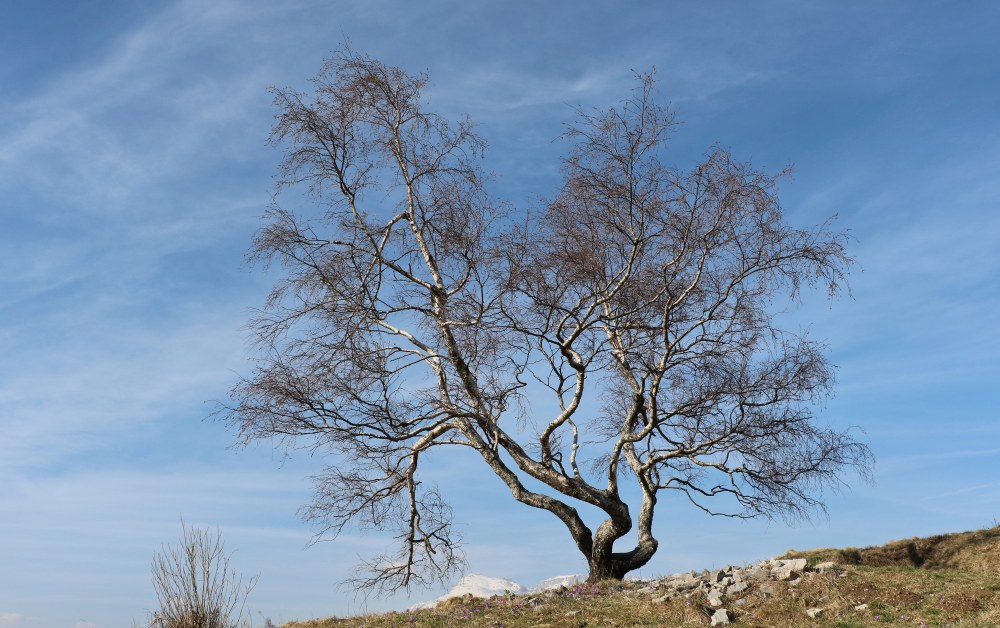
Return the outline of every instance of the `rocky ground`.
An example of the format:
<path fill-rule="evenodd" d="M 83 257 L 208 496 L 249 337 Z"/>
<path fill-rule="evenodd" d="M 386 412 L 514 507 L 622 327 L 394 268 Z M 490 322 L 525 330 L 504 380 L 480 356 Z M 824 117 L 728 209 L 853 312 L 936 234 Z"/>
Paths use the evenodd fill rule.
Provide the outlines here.
<path fill-rule="evenodd" d="M 645 589 L 650 591 L 654 602 L 661 603 L 682 597 L 688 600 L 694 597 L 703 598 L 708 605 L 715 609 L 710 618 L 711 627 L 731 624 L 731 609 L 745 606 L 751 593 L 767 596 L 775 596 L 784 588 L 776 583 L 785 583 L 792 588 L 803 580 L 825 573 L 846 576 L 846 572 L 837 569 L 837 564 L 831 561 L 821 563 L 810 568 L 806 558 L 771 559 L 746 567 L 729 566 L 724 569 L 676 574 L 654 581 Z M 805 614 L 812 620 L 823 615 L 824 608 L 817 606 L 805 610 Z"/>
<path fill-rule="evenodd" d="M 433 608 L 346 618 L 330 618 L 289 623 L 284 628 L 330 628 L 353 627 L 380 628 L 470 626 L 486 628 L 575 628 L 605 626 L 719 626 L 861 628 L 890 626 L 932 627 L 1000 627 L 1000 527 L 974 532 L 906 540 L 869 548 L 828 549 L 798 552 L 748 565 L 675 574 L 647 581 L 570 583 L 547 590 L 517 595 L 512 592 L 483 598 L 467 594 L 440 601 Z"/>

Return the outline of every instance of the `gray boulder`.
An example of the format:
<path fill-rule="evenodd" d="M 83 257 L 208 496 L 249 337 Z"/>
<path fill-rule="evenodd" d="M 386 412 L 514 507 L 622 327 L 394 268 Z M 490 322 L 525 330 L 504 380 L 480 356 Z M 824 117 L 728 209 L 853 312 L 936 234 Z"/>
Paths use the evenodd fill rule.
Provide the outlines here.
<path fill-rule="evenodd" d="M 728 586 L 725 591 L 727 596 L 733 596 L 738 595 L 744 592 L 748 588 L 748 584 L 745 582 L 736 582 Z"/>
<path fill-rule="evenodd" d="M 720 608 L 712 615 L 711 620 L 711 627 L 730 625 L 730 620 L 727 609 Z"/>

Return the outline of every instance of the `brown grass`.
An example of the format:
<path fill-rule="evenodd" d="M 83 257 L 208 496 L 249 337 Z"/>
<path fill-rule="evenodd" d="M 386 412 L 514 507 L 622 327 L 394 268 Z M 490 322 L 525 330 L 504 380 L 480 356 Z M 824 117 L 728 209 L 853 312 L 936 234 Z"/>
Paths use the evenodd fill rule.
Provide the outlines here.
<path fill-rule="evenodd" d="M 792 585 L 782 582 L 751 585 L 742 607 L 726 602 L 734 626 L 759 627 L 875 628 L 885 626 L 1000 627 L 1000 528 L 895 542 L 879 547 L 841 550 L 827 549 L 788 554 L 808 558 L 811 564 L 833 559 L 848 564 L 841 573 L 811 574 Z M 557 628 L 667 626 L 708 626 L 713 609 L 700 597 L 654 602 L 662 593 L 656 582 L 610 581 L 597 584 L 582 584 L 558 593 L 516 596 L 496 596 L 488 600 L 467 597 L 450 599 L 434 609 L 288 623 L 284 628 L 381 628 L 473 626 L 484 628 Z M 805 615 L 808 608 L 824 608 L 823 614 L 815 620 Z M 857 561 L 845 561 L 842 557 L 857 557 Z M 920 562 L 919 568 L 911 557 L 915 554 Z"/>
<path fill-rule="evenodd" d="M 823 549 L 802 552 L 790 550 L 785 557 L 807 557 L 814 563 L 829 560 L 843 564 L 874 566 L 901 566 L 931 569 L 952 569 L 1000 577 L 1000 526 L 969 532 L 937 535 L 923 538 L 914 538 L 890 542 L 885 545 L 865 548 Z"/>

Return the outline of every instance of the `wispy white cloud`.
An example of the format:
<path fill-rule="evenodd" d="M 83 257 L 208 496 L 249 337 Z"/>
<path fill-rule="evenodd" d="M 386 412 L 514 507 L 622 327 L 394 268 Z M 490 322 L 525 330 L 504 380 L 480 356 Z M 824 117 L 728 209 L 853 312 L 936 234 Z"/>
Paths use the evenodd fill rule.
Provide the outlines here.
<path fill-rule="evenodd" d="M 8 228 L 0 232 L 0 310 L 6 316 L 0 342 L 3 350 L 0 423 L 7 435 L 0 444 L 0 465 L 8 469 L 64 462 L 107 441 L 117 429 L 132 434 L 167 411 L 187 411 L 223 394 L 242 347 L 241 325 L 246 304 L 221 301 L 237 287 L 241 255 L 254 221 L 266 202 L 267 173 L 262 171 L 257 189 L 240 189 L 239 174 L 250 153 L 263 146 L 268 121 L 263 63 L 248 72 L 226 72 L 241 56 L 231 45 L 241 26 L 275 12 L 265 4 L 184 2 L 174 3 L 108 47 L 108 52 L 65 73 L 54 72 L 35 93 L 7 92 L 0 103 L 6 113 L 0 126 L 0 188 L 7 192 L 0 214 Z M 221 253 L 223 267 L 208 266 Z"/>
<path fill-rule="evenodd" d="M 998 365 L 996 211 L 998 154 L 987 142 L 997 128 L 968 123 L 957 109 L 928 125 L 908 109 L 922 99 L 905 90 L 927 70 L 902 53 L 915 32 L 874 10 L 832 10 L 815 4 L 775 9 L 690 8 L 638 3 L 627 11 L 557 2 L 527 11 L 429 3 L 404 7 L 390 0 L 358 3 L 181 0 L 169 3 L 102 48 L 0 96 L 0 401 L 0 556 L 0 627 L 56 628 L 113 615 L 121 626 L 153 602 L 146 578 L 151 554 L 176 537 L 179 514 L 195 525 L 220 526 L 246 572 L 263 574 L 254 605 L 279 621 L 363 609 L 334 587 L 353 563 L 380 548 L 384 538 L 349 536 L 305 549 L 312 535 L 293 515 L 310 493 L 306 477 L 322 461 L 294 458 L 284 466 L 265 449 L 231 453 L 223 426 L 202 420 L 243 363 L 244 307 L 259 303 L 262 285 L 238 273 L 242 252 L 266 200 L 276 154 L 263 147 L 272 120 L 266 88 L 271 83 L 301 85 L 345 35 L 366 53 L 430 73 L 432 107 L 450 115 L 470 113 L 497 148 L 487 163 L 505 176 L 504 189 L 546 194 L 557 178 L 560 124 L 573 116 L 567 105 L 606 107 L 633 87 L 631 72 L 657 66 L 662 95 L 701 120 L 687 127 L 699 149 L 727 124 L 770 146 L 774 128 L 791 138 L 780 159 L 809 159 L 796 186 L 816 189 L 795 210 L 806 223 L 839 210 L 860 241 L 852 248 L 865 270 L 855 277 L 855 301 L 802 307 L 799 318 L 829 340 L 841 369 L 840 402 L 866 419 L 880 456 L 880 485 L 839 501 L 828 528 L 790 530 L 778 524 L 743 527 L 665 509 L 658 523 L 664 539 L 655 569 L 702 568 L 708 560 L 759 559 L 769 552 L 872 534 L 911 535 L 915 512 L 926 527 L 978 522 L 995 502 L 997 488 L 984 480 L 1000 453 L 980 443 L 997 432 L 990 386 Z M 510 497 L 488 479 L 474 483 L 443 461 L 433 478 L 452 489 L 474 567 L 547 576 L 581 562 L 558 523 L 535 511 L 495 509 Z M 855 87 L 898 101 L 880 119 L 852 108 Z M 957 514 L 952 506 L 972 492 L 985 500 Z M 823 131 L 841 115 L 847 132 Z M 779 120 L 768 129 L 755 126 L 768 115 Z M 947 100 L 958 109 L 966 100 L 957 93 Z M 892 38 L 876 31 L 892 24 Z"/>
<path fill-rule="evenodd" d="M 0 612 L 0 628 L 57 628 L 50 625 L 46 620 L 40 617 L 36 616 L 27 615 L 15 612 Z"/>
<path fill-rule="evenodd" d="M 957 497 L 964 497 L 972 494 L 979 498 L 985 494 L 989 494 L 993 495 L 995 499 L 1000 496 L 1000 482 L 990 482 L 986 483 L 980 483 L 937 493 L 925 496 L 928 500 L 945 500 Z"/>
<path fill-rule="evenodd" d="M 88 317 L 82 323 L 95 325 L 94 329 L 80 331 L 87 341 L 72 341 L 43 348 L 40 355 L 18 366 L 20 372 L 6 371 L 0 391 L 5 437 L 0 443 L 0 466 L 8 469 L 63 464 L 106 442 L 117 431 L 122 435 L 142 433 L 152 420 L 164 420 L 164 413 L 181 413 L 177 420 L 192 414 L 206 416 L 211 409 L 202 402 L 220 396 L 232 376 L 229 369 L 237 366 L 241 337 L 232 318 L 199 323 L 181 322 L 178 329 L 123 329 L 113 334 Z M 183 424 L 193 427 L 188 419 Z"/>
<path fill-rule="evenodd" d="M 923 452 L 915 454 L 901 455 L 895 455 L 884 458 L 880 461 L 880 467 L 901 466 L 905 465 L 910 466 L 929 462 L 959 459 L 964 460 L 983 457 L 1000 457 L 1000 448 L 984 448 L 980 449 L 969 449 Z"/>
<path fill-rule="evenodd" d="M 117 216 L 124 212 L 149 216 L 167 210 L 177 213 L 176 201 L 186 195 L 175 187 L 167 196 L 160 187 L 191 180 L 201 168 L 217 176 L 225 164 L 245 163 L 252 150 L 261 147 L 269 125 L 267 88 L 269 60 L 252 47 L 241 51 L 233 46 L 245 25 L 279 11 L 262 3 L 204 2 L 177 2 L 120 39 L 104 56 L 68 74 L 53 74 L 40 92 L 28 94 L 8 93 L 2 104 L 5 113 L 0 135 L 0 186 L 16 189 L 28 188 L 54 204 L 52 212 L 32 206 L 32 213 L 52 214 L 65 221 L 68 209 L 89 216 Z M 256 60 L 257 66 L 247 71 L 245 54 Z M 240 65 L 241 71 L 226 71 Z"/>

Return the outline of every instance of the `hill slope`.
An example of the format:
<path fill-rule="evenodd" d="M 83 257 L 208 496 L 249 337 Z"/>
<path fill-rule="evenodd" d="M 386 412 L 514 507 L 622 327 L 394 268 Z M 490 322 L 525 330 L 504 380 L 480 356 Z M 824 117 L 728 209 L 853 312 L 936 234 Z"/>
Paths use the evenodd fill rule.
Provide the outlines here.
<path fill-rule="evenodd" d="M 816 562 L 831 561 L 849 565 L 914 567 L 930 569 L 952 569 L 1000 577 L 1000 526 L 981 530 L 894 541 L 881 546 L 839 549 L 821 549 L 802 552 L 790 551 L 785 557 L 807 557 Z"/>
<path fill-rule="evenodd" d="M 447 600 L 432 609 L 339 619 L 335 618 L 288 623 L 284 628 L 325 628 L 363 626 L 370 628 L 472 626 L 493 628 L 615 626 L 722 626 L 721 609 L 731 626 L 808 626 L 846 628 L 885 626 L 1000 626 L 1000 527 L 985 530 L 896 541 L 877 547 L 791 551 L 786 556 L 754 565 L 698 574 L 678 574 L 650 581 L 586 583 L 538 594 L 495 596 L 487 600 L 466 596 Z"/>

